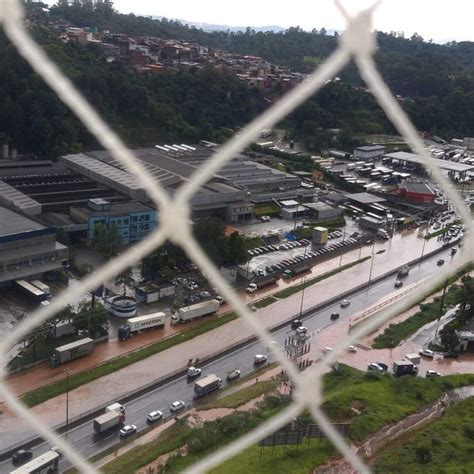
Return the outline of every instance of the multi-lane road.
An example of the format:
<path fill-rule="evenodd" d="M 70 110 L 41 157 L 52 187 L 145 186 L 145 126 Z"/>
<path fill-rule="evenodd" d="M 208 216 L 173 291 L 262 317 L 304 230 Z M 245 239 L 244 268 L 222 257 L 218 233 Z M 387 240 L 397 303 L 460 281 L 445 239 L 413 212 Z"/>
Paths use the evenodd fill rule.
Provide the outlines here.
<path fill-rule="evenodd" d="M 154 410 L 161 410 L 166 417 L 170 414 L 169 405 L 176 400 L 182 400 L 189 406 L 193 403 L 193 382 L 183 376 L 150 391 L 126 403 L 126 423 L 136 425 L 139 432 L 147 426 L 146 418 L 148 413 Z M 353 294 L 349 298 L 352 304 L 346 308 L 341 308 L 338 302 L 321 310 L 315 311 L 304 318 L 304 324 L 315 338 L 319 337 L 317 330 L 331 324 L 330 317 L 331 312 L 339 312 L 342 318 L 347 318 L 379 300 L 394 291 L 395 276 L 391 276 L 371 285 L 369 289 L 366 288 Z M 270 355 L 268 349 L 261 342 L 257 341 L 222 356 L 202 367 L 203 374 L 216 374 L 225 380 L 226 373 L 236 368 L 240 369 L 243 375 L 250 373 L 255 369 L 253 362 L 254 355 L 259 353 Z M 99 436 L 94 433 L 92 421 L 89 420 L 70 429 L 67 434 L 67 439 L 83 457 L 88 458 L 116 444 L 119 440 L 118 431 L 111 432 L 103 436 Z M 405 285 L 416 282 L 438 271 L 437 260 L 442 257 L 448 265 L 451 260 L 448 248 L 440 253 L 429 258 L 411 269 L 409 276 L 404 279 Z M 287 327 L 276 331 L 272 335 L 272 339 L 282 345 L 291 328 Z M 47 451 L 50 446 L 46 443 L 40 443 L 32 449 L 35 456 Z M 0 463 L 0 472 L 9 472 L 13 467 L 9 459 Z M 63 459 L 60 464 L 60 471 L 67 469 L 70 465 L 68 461 Z M 383 254 L 376 257 L 383 258 Z"/>

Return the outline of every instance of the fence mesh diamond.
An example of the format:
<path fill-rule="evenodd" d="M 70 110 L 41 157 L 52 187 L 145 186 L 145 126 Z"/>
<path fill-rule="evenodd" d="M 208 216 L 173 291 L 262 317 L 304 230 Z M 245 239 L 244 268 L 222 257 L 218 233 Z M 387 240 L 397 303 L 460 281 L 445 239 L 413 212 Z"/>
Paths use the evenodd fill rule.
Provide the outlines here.
<path fill-rule="evenodd" d="M 347 23 L 346 32 L 340 36 L 339 46 L 321 66 L 304 81 L 244 128 L 239 135 L 232 138 L 184 185 L 180 188 L 172 200 L 104 121 L 31 37 L 24 25 L 24 10 L 19 0 L 0 0 L 0 20 L 7 36 L 34 70 L 73 112 L 104 147 L 133 174 L 140 179 L 159 211 L 160 225 L 153 233 L 134 247 L 106 264 L 75 286 L 63 291 L 49 306 L 43 307 L 21 322 L 1 343 L 1 377 L 0 392 L 10 408 L 26 421 L 34 432 L 61 449 L 64 455 L 82 472 L 96 472 L 93 466 L 21 403 L 8 387 L 6 380 L 6 353 L 9 347 L 79 297 L 138 261 L 162 245 L 167 239 L 182 247 L 193 262 L 199 267 L 261 341 L 274 352 L 275 358 L 286 371 L 294 386 L 293 401 L 283 412 L 260 425 L 252 431 L 190 467 L 188 472 L 204 472 L 275 432 L 304 410 L 308 410 L 320 428 L 352 466 L 362 473 L 370 470 L 350 448 L 321 409 L 321 376 L 347 346 L 413 304 L 423 294 L 427 295 L 436 286 L 472 257 L 473 233 L 469 233 L 457 263 L 420 286 L 417 291 L 371 317 L 366 324 L 361 324 L 324 357 L 321 363 L 300 374 L 279 349 L 273 345 L 269 334 L 239 298 L 236 292 L 222 280 L 219 272 L 194 239 L 191 230 L 188 200 L 204 183 L 228 161 L 257 138 L 261 130 L 272 127 L 321 88 L 353 59 L 368 87 L 395 127 L 415 152 L 423 158 L 425 166 L 453 203 L 467 226 L 472 227 L 472 220 L 461 199 L 442 175 L 425 149 L 415 129 L 385 84 L 372 58 L 376 48 L 376 38 L 372 30 L 373 14 L 380 1 L 354 16 L 349 15 L 338 0 L 336 4 Z"/>

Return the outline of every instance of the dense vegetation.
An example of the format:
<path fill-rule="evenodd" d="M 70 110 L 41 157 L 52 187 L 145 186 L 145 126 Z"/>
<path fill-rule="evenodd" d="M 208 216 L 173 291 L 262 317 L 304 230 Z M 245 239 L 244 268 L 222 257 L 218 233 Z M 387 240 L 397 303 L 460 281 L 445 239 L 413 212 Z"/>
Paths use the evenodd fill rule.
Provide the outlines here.
<path fill-rule="evenodd" d="M 249 87 L 232 76 L 211 69 L 182 72 L 151 77 L 138 76 L 123 63 L 106 63 L 94 47 L 59 42 L 52 31 L 42 26 L 39 20 L 32 33 L 111 125 L 131 145 L 148 145 L 163 141 L 195 141 L 199 139 L 224 140 L 235 127 L 242 125 L 264 109 L 266 103 L 260 91 Z M 379 48 L 376 59 L 388 84 L 405 98 L 402 102 L 418 128 L 447 137 L 474 135 L 474 44 L 467 42 L 439 45 L 424 41 L 417 34 L 408 39 L 394 34 L 378 33 Z M 62 1 L 51 9 L 50 18 L 54 20 L 64 19 L 77 26 L 93 26 L 119 33 L 191 40 L 208 46 L 239 53 L 259 55 L 277 64 L 308 73 L 329 55 L 337 45 L 337 38 L 326 35 L 324 31 L 306 32 L 297 27 L 280 33 L 244 32 L 221 32 L 209 33 L 171 21 L 120 14 L 105 4 L 93 9 L 88 1 L 67 7 Z M 23 153 L 33 153 L 54 159 L 60 154 L 99 146 L 80 123 L 30 69 L 4 37 L 0 34 L 0 141 L 13 144 Z M 350 151 L 360 142 L 353 137 L 359 133 L 391 133 L 394 129 L 370 94 L 365 91 L 355 67 L 351 65 L 340 75 L 344 82 L 331 82 L 316 96 L 306 102 L 285 120 L 288 136 L 303 141 L 310 151 L 318 151 L 334 145 Z M 46 15 L 38 8 L 42 4 L 30 4 L 30 17 L 46 21 Z"/>
<path fill-rule="evenodd" d="M 56 38 L 53 32 L 39 26 L 32 29 L 36 39 L 54 59 L 113 128 L 130 144 L 154 144 L 160 141 L 185 141 L 194 142 L 201 138 L 218 139 L 222 129 L 245 124 L 265 107 L 263 98 L 258 90 L 249 88 L 237 79 L 213 69 L 197 70 L 157 76 L 139 76 L 124 65 L 117 63 L 107 64 L 95 48 L 72 43 L 64 44 Z M 18 55 L 15 48 L 0 33 L 0 141 L 12 143 L 22 153 L 34 153 L 40 156 L 54 159 L 60 154 L 98 146 L 95 140 L 54 94 Z"/>
<path fill-rule="evenodd" d="M 375 460 L 373 467 L 374 473 L 380 473 L 399 472 L 402 465 L 405 472 L 415 473 L 466 473 L 474 471 L 473 445 L 474 441 L 474 397 L 471 397 L 446 410 L 441 418 L 435 419 L 418 431 L 404 436 L 402 440 L 394 446 L 388 446 Z"/>
<path fill-rule="evenodd" d="M 442 45 L 427 41 L 418 35 L 406 38 L 397 33 L 379 33 L 376 61 L 386 81 L 395 93 L 410 99 L 403 102 L 418 128 L 447 136 L 474 134 L 474 42 L 453 42 Z M 139 34 L 190 40 L 212 47 L 242 54 L 258 55 L 280 66 L 287 66 L 300 72 L 309 72 L 320 63 L 337 47 L 338 36 L 327 36 L 325 30 L 307 32 L 298 27 L 290 28 L 283 32 L 256 32 L 249 28 L 246 32 L 216 32 L 210 33 L 169 20 L 157 20 L 129 15 L 121 15 L 108 8 L 93 10 L 87 7 L 59 7 L 52 10 L 53 17 L 66 18 L 73 23 L 82 26 L 95 25 L 102 29 L 131 34 Z M 339 125 L 326 125 L 327 115 L 345 120 L 344 110 L 357 108 L 351 114 L 356 125 L 363 117 L 363 122 L 370 122 L 376 131 L 386 131 L 386 122 L 380 119 L 379 112 L 365 95 L 363 90 L 349 88 L 345 93 L 342 89 L 342 101 L 347 108 L 333 107 L 332 96 L 330 106 L 323 105 L 324 114 L 316 113 L 315 121 L 322 127 L 334 128 Z M 355 86 L 361 86 L 362 82 L 356 68 L 351 64 L 340 76 L 344 81 Z M 360 101 L 366 102 L 366 106 L 361 107 Z M 369 117 L 364 117 L 364 110 Z"/>

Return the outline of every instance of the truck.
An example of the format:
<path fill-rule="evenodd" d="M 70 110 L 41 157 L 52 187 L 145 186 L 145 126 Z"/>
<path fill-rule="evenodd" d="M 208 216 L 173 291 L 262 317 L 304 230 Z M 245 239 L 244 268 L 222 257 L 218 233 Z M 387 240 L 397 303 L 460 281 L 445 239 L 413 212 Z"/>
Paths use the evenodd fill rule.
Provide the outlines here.
<path fill-rule="evenodd" d="M 123 414 L 125 413 L 125 406 L 117 402 L 114 403 L 106 407 L 105 410 L 107 412 L 115 411 Z"/>
<path fill-rule="evenodd" d="M 171 284 L 164 285 L 160 285 L 153 283 L 144 283 L 140 285 L 135 287 L 135 296 L 138 301 L 145 304 L 156 302 L 161 300 L 167 298 L 174 296 L 175 292 L 175 286 Z"/>
<path fill-rule="evenodd" d="M 152 328 L 160 328 L 164 327 L 166 319 L 166 314 L 162 312 L 158 312 L 147 315 L 141 316 L 128 319 L 126 324 L 120 326 L 118 330 L 118 334 L 119 340 L 125 341 L 134 333 L 147 329 Z"/>
<path fill-rule="evenodd" d="M 122 426 L 125 420 L 124 414 L 116 411 L 107 411 L 107 412 L 97 417 L 93 421 L 93 426 L 94 430 L 97 434 L 101 434 L 110 430 L 114 428 L 118 428 Z"/>
<path fill-rule="evenodd" d="M 418 371 L 418 367 L 416 365 L 411 362 L 407 360 L 400 360 L 402 361 L 397 361 L 393 363 L 393 372 L 394 376 L 412 375 L 416 375 Z"/>
<path fill-rule="evenodd" d="M 192 305 L 180 308 L 176 312 L 172 314 L 171 319 L 171 324 L 173 325 L 186 322 L 194 319 L 214 313 L 218 310 L 220 306 L 219 302 L 215 298 L 207 301 L 202 302 Z"/>
<path fill-rule="evenodd" d="M 416 365 L 419 365 L 421 361 L 421 358 L 419 354 L 415 353 L 410 353 L 412 354 L 407 354 L 405 355 L 405 359 L 411 362 Z"/>
<path fill-rule="evenodd" d="M 247 292 L 252 293 L 256 291 L 261 288 L 275 284 L 278 280 L 280 276 L 272 275 L 268 275 L 260 277 L 254 279 L 254 282 L 249 284 L 246 290 Z"/>
<path fill-rule="evenodd" d="M 218 390 L 222 385 L 222 379 L 215 374 L 211 374 L 196 382 L 194 388 L 194 398 L 199 398 L 208 394 L 215 390 Z"/>
<path fill-rule="evenodd" d="M 88 337 L 79 340 L 56 348 L 53 354 L 50 359 L 50 365 L 54 368 L 64 363 L 89 354 L 89 353 L 93 352 L 94 346 L 94 340 Z"/>

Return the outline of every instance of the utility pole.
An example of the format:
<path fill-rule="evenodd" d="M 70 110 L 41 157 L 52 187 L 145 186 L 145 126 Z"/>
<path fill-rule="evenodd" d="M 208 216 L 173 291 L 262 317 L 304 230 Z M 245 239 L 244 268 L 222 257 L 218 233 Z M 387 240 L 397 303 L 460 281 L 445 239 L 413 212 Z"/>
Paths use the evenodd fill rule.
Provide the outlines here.
<path fill-rule="evenodd" d="M 445 297 L 446 291 L 448 284 L 448 277 L 445 281 L 445 282 L 441 299 L 440 304 L 438 320 L 438 324 L 435 333 L 435 339 L 438 333 L 440 320 L 443 314 L 443 310 Z"/>
<path fill-rule="evenodd" d="M 65 436 L 67 441 L 69 426 L 69 369 L 67 368 L 65 369 L 66 375 L 66 436 Z"/>

